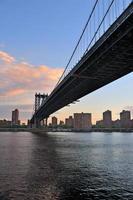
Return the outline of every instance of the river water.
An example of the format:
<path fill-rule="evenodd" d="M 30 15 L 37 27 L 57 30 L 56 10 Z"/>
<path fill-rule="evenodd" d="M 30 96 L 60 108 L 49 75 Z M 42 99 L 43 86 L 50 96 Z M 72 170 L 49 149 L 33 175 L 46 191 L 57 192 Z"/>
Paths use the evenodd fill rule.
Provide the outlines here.
<path fill-rule="evenodd" d="M 118 200 L 133 200 L 133 133 L 64 133 L 58 133 L 36 134 L 25 132 L 1 132 L 0 135 L 0 200 L 84 200 L 88 199 L 97 200 L 101 199 Z"/>

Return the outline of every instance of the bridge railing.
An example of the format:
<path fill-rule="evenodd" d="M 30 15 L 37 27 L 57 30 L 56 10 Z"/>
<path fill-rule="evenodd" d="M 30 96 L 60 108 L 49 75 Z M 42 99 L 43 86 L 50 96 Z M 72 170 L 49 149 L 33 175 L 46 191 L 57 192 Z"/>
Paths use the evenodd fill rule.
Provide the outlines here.
<path fill-rule="evenodd" d="M 56 87 L 64 78 L 73 68 L 81 59 L 91 48 L 100 38 L 107 30 L 116 20 L 123 12 L 129 5 L 129 4 L 133 2 L 133 0 L 95 0 L 92 10 L 87 21 L 79 39 L 76 45 L 68 62 L 65 68 L 63 73 L 60 78 L 57 84 L 56 83 Z"/>

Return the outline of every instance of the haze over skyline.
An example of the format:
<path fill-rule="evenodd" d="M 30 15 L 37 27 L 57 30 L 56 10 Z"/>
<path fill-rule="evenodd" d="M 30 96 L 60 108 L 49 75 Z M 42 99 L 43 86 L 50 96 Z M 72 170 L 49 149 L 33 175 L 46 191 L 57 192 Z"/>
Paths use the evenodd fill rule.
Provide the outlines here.
<path fill-rule="evenodd" d="M 0 70 L 1 68 L 0 77 L 0 118 L 4 118 L 11 119 L 11 111 L 15 108 L 20 109 L 20 118 L 24 121 L 31 117 L 32 111 L 33 111 L 34 97 L 35 92 L 41 92 L 50 93 L 54 87 L 64 68 L 80 35 L 86 21 L 93 6 L 93 0 L 85 0 L 83 4 L 81 0 L 63 1 L 41 0 L 37 1 L 31 0 L 27 2 L 14 0 L 10 1 L 0 1 L 0 18 L 2 19 L 0 23 L 1 28 L 0 47 Z M 113 119 L 119 118 L 119 112 L 124 109 L 127 109 L 133 111 L 133 95 L 132 91 L 133 77 L 133 73 L 130 74 L 82 98 L 79 103 L 62 109 L 52 115 L 56 115 L 59 119 L 63 119 L 75 112 L 89 112 L 93 114 L 93 122 L 101 118 L 102 116 L 102 112 L 108 109 L 113 111 Z"/>

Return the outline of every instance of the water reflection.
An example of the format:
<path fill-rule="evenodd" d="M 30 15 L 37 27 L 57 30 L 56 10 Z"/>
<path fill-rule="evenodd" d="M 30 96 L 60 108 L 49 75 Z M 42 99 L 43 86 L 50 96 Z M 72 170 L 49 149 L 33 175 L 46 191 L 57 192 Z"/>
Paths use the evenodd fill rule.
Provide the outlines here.
<path fill-rule="evenodd" d="M 85 199 L 129 199 L 133 199 L 133 191 L 132 187 L 133 183 L 133 134 L 115 133 L 70 133 L 55 133 L 43 134 L 21 133 L 0 133 L 0 161 L 1 159 L 0 168 L 0 200 L 10 200 L 8 199 L 19 200 L 36 199 L 40 200 L 44 199 L 49 200 L 67 200 L 72 199 L 76 200 Z"/>

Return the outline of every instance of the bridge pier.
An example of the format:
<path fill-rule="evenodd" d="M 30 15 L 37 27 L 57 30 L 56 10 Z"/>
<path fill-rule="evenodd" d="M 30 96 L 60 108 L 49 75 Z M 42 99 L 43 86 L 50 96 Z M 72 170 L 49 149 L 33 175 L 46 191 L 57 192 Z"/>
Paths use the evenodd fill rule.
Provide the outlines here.
<path fill-rule="evenodd" d="M 39 119 L 35 118 L 34 121 L 33 125 L 32 123 L 32 128 L 39 128 L 41 125 L 41 121 Z"/>
<path fill-rule="evenodd" d="M 48 126 L 48 118 L 44 118 L 46 119 L 43 119 L 43 126 L 46 127 Z"/>
<path fill-rule="evenodd" d="M 48 125 L 48 118 L 46 118 L 42 120 L 35 118 L 33 124 L 31 124 L 31 128 L 36 128 L 47 127 Z"/>

